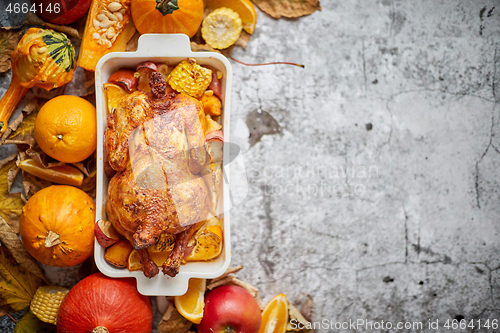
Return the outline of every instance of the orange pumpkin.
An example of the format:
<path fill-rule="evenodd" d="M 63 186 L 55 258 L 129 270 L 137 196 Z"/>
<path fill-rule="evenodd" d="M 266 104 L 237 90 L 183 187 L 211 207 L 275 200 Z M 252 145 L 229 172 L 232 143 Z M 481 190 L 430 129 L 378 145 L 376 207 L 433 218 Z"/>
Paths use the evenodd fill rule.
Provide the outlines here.
<path fill-rule="evenodd" d="M 23 244 L 29 253 L 37 260 L 49 266 L 66 267 L 81 263 L 93 253 L 94 238 L 95 204 L 91 197 L 77 187 L 62 185 L 55 185 L 40 190 L 31 197 L 23 208 L 20 220 L 20 233 Z"/>
<path fill-rule="evenodd" d="M 105 333 L 147 333 L 151 333 L 153 315 L 149 298 L 138 292 L 135 279 L 131 278 L 124 278 L 116 279 L 105 276 L 99 272 L 91 275 L 78 282 L 69 292 L 62 302 L 58 311 L 57 328 L 57 333 L 88 333 L 93 332 Z"/>
<path fill-rule="evenodd" d="M 202 0 L 131 0 L 131 7 L 132 17 L 136 28 L 141 34 L 148 33 L 183 33 L 191 37 L 196 33 L 203 19 L 204 7 Z"/>

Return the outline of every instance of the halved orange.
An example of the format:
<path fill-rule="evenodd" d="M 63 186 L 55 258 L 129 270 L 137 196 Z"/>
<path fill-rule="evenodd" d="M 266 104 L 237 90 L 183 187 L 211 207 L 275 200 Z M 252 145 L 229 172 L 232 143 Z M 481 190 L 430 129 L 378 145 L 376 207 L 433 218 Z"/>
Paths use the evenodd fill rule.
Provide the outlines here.
<path fill-rule="evenodd" d="M 257 15 L 254 6 L 250 0 L 204 0 L 205 8 L 208 8 L 212 10 L 223 7 L 229 8 L 237 12 L 241 19 L 243 24 L 243 30 L 250 34 L 254 32 L 257 20 Z"/>
<path fill-rule="evenodd" d="M 285 294 L 279 294 L 269 301 L 262 313 L 262 319 L 260 328 L 258 333 L 285 333 L 288 321 L 288 302 Z"/>
<path fill-rule="evenodd" d="M 27 159 L 19 162 L 19 167 L 23 170 L 37 177 L 56 183 L 61 184 L 78 186 L 82 185 L 83 180 L 84 176 L 82 172 L 78 169 L 69 165 L 62 165 L 46 168 L 34 160 L 32 159 Z"/>
<path fill-rule="evenodd" d="M 192 278 L 189 281 L 189 286 L 187 291 L 183 296 L 174 296 L 174 303 L 178 311 L 183 317 L 196 324 L 200 323 L 203 317 L 204 303 L 204 295 L 206 288 L 206 279 Z"/>
<path fill-rule="evenodd" d="M 122 98 L 128 94 L 123 88 L 115 84 L 111 83 L 106 83 L 103 85 L 107 103 L 107 113 L 108 115 L 113 112 L 113 109 L 115 109 L 121 99 Z"/>
<path fill-rule="evenodd" d="M 134 271 L 141 270 L 142 268 L 139 255 L 137 251 L 137 250 L 134 249 L 130 254 L 128 259 L 128 263 L 127 267 L 129 271 Z"/>

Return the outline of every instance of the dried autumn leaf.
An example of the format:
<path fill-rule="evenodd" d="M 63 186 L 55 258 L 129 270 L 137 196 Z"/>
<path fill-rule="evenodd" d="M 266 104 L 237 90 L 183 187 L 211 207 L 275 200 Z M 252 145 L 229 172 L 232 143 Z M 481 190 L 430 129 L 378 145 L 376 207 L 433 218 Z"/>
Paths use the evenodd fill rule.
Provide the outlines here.
<path fill-rule="evenodd" d="M 162 318 L 161 322 L 159 323 L 157 333 L 187 333 L 193 324 L 193 323 L 188 320 L 181 315 L 177 310 L 174 305 L 170 303 Z"/>
<path fill-rule="evenodd" d="M 18 230 L 19 217 L 22 211 L 24 204 L 20 193 L 9 193 L 8 186 L 8 174 L 9 170 L 16 168 L 16 157 L 17 153 L 15 153 L 0 162 L 0 215 L 14 230 Z"/>
<path fill-rule="evenodd" d="M 273 17 L 277 19 L 283 16 L 284 17 L 292 18 L 299 17 L 311 14 L 317 10 L 321 10 L 321 8 L 319 0 L 251 0 L 256 5 L 263 11 Z"/>
<path fill-rule="evenodd" d="M 310 322 L 306 320 L 300 312 L 293 304 L 289 304 L 289 321 L 287 325 L 286 331 L 303 332 L 304 333 L 313 331 L 310 329 L 306 329 L 306 327 L 310 327 L 311 326 Z M 304 329 L 300 329 L 301 326 Z"/>
<path fill-rule="evenodd" d="M 191 41 L 190 44 L 191 49 L 193 52 L 204 51 L 208 51 L 221 53 L 220 51 L 213 48 L 210 45 L 206 44 L 199 44 L 193 41 Z"/>
<path fill-rule="evenodd" d="M 38 191 L 42 189 L 51 185 L 53 184 L 49 181 L 40 179 L 26 172 L 22 171 L 22 183 L 25 195 L 26 195 L 25 199 L 26 201 Z"/>
<path fill-rule="evenodd" d="M 133 52 L 137 50 L 138 46 L 138 40 L 140 36 L 140 34 L 137 30 L 135 33 L 129 41 L 126 46 L 126 47 L 125 51 L 129 52 L 127 51 Z"/>
<path fill-rule="evenodd" d="M 246 49 L 247 45 L 251 38 L 251 35 L 247 33 L 244 31 L 242 31 L 239 38 L 235 43 L 234 45 L 242 47 L 244 49 Z"/>
<path fill-rule="evenodd" d="M 34 126 L 37 114 L 43 104 L 35 98 L 30 101 L 22 111 L 20 116 L 11 124 L 8 127 L 2 138 L 0 144 L 18 144 L 27 145 L 31 147 L 35 145 L 34 132 Z"/>
<path fill-rule="evenodd" d="M 42 279 L 31 273 L 23 267 L 18 264 L 4 246 L 0 246 L 0 272 L 3 278 L 0 282 L 0 306 L 9 305 L 13 310 L 18 311 L 28 307 L 38 287 L 42 285 Z"/>
<path fill-rule="evenodd" d="M 28 12 L 23 23 L 25 25 L 41 25 L 62 32 L 66 34 L 77 38 L 81 38 L 78 31 L 74 28 L 67 26 L 58 25 L 46 22 L 39 17 L 35 14 L 29 11 Z"/>
<path fill-rule="evenodd" d="M 15 230 L 10 227 L 5 221 L 4 219 L 0 217 L 0 242 L 9 250 L 11 254 L 18 263 L 30 272 L 44 280 L 46 279 L 43 272 L 36 262 L 27 251 L 22 243 Z"/>
<path fill-rule="evenodd" d="M 50 324 L 45 323 L 41 321 L 29 310 L 16 324 L 14 329 L 14 333 L 43 333 L 56 332 L 55 326 Z"/>
<path fill-rule="evenodd" d="M 21 31 L 15 31 L 2 28 L 0 30 L 0 73 L 8 71 L 11 67 L 11 54 L 19 42 L 20 38 Z"/>

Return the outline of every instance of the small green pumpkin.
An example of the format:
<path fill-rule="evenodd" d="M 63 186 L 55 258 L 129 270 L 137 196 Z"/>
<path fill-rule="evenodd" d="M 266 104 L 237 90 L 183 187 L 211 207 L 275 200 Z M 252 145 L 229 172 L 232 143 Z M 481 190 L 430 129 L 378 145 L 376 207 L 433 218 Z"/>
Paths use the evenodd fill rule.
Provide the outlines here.
<path fill-rule="evenodd" d="M 10 86 L 0 101 L 0 133 L 4 132 L 10 118 L 16 107 L 29 88 L 36 86 L 48 90 L 62 86 L 72 80 L 76 64 L 75 57 L 75 51 L 70 41 L 65 34 L 48 29 L 35 28 L 31 28 L 26 31 L 11 55 L 12 71 L 12 76 Z"/>
<path fill-rule="evenodd" d="M 63 85 L 71 81 L 76 66 L 75 51 L 70 41 L 65 34 L 48 29 L 34 28 L 30 28 L 24 35 L 11 57 L 13 69 L 19 77 L 19 84 L 27 88 L 35 86 L 49 90 Z"/>

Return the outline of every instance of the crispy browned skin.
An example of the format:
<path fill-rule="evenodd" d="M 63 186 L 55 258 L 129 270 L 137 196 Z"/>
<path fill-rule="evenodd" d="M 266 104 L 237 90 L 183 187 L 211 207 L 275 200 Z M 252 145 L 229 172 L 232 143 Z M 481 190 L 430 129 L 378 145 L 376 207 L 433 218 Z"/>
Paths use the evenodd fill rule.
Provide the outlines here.
<path fill-rule="evenodd" d="M 151 278 L 155 276 L 159 273 L 159 269 L 158 267 L 150 257 L 148 252 L 147 249 L 139 249 L 141 250 L 137 250 L 140 260 L 142 269 L 144 274 L 147 278 Z"/>
<path fill-rule="evenodd" d="M 147 95 L 139 91 L 135 91 L 121 100 L 115 111 L 108 116 L 108 120 L 107 127 L 105 131 L 105 137 L 106 149 L 108 156 L 108 161 L 111 167 L 117 171 L 121 171 L 125 169 L 128 161 L 128 147 L 129 137 L 133 130 L 147 119 L 151 109 Z"/>
<path fill-rule="evenodd" d="M 117 108 L 106 131 L 106 144 L 109 160 L 115 159 L 114 165 L 119 171 L 109 182 L 106 206 L 110 220 L 118 230 L 129 235 L 129 239 L 136 249 L 144 249 L 154 244 L 160 233 L 180 234 L 177 239 L 183 239 L 174 247 L 179 249 L 171 253 L 182 253 L 188 241 L 183 241 L 184 231 L 191 230 L 192 225 L 206 218 L 207 198 L 207 190 L 203 179 L 197 175 L 205 163 L 206 156 L 204 136 L 198 116 L 201 106 L 199 101 L 186 95 L 166 93 L 162 86 L 164 80 L 159 73 L 153 73 L 151 78 L 152 94 L 137 92 L 125 97 Z M 150 266 L 152 262 L 148 255 L 142 254 L 141 261 L 145 274 L 156 274 Z M 182 258 L 178 259 L 176 254 L 174 259 L 168 261 L 173 267 L 169 272 L 177 274 Z M 123 169 L 119 169 L 124 160 L 126 165 Z"/>

